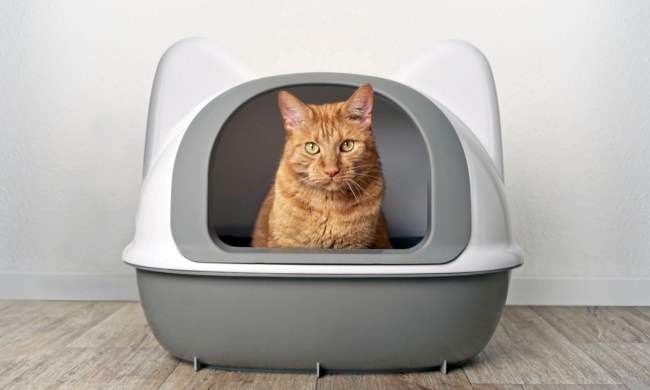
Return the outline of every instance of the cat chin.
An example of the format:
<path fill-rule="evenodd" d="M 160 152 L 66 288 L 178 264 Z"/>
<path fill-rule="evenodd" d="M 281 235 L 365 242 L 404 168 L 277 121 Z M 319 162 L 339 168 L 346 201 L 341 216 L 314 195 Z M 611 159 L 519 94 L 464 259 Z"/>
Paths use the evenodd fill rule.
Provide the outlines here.
<path fill-rule="evenodd" d="M 344 183 L 340 182 L 335 182 L 333 181 L 326 184 L 321 185 L 322 189 L 330 192 L 334 192 L 339 191 L 344 187 Z"/>

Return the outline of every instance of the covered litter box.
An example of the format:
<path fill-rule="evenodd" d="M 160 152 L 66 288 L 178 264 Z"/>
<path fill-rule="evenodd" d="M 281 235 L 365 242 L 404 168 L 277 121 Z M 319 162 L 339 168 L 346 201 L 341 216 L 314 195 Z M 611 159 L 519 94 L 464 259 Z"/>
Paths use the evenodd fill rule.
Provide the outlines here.
<path fill-rule="evenodd" d="M 224 368 L 288 370 L 419 370 L 462 363 L 480 352 L 493 334 L 505 303 L 511 269 L 521 265 L 521 256 L 512 242 L 503 187 L 500 131 L 496 95 L 489 65 L 477 48 L 455 40 L 434 45 L 404 66 L 392 79 L 337 73 L 305 73 L 259 78 L 213 41 L 189 38 L 172 46 L 161 59 L 153 87 L 147 132 L 143 182 L 134 240 L 124 251 L 123 260 L 136 268 L 142 306 L 155 337 L 174 357 Z M 346 100 L 358 86 L 367 83 L 374 86 L 373 131 L 384 171 L 386 190 L 383 208 L 394 249 L 336 250 L 250 248 L 249 244 L 257 212 L 273 177 L 285 140 L 276 94 L 285 89 L 309 104 Z"/>

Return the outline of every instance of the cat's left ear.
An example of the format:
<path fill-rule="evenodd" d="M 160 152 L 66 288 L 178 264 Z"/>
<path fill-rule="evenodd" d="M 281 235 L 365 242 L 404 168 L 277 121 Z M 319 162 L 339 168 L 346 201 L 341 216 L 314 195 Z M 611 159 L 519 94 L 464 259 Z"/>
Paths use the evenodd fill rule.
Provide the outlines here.
<path fill-rule="evenodd" d="M 373 98 L 373 87 L 369 84 L 365 84 L 357 89 L 354 93 L 345 103 L 342 110 L 349 120 L 359 121 L 362 126 L 366 127 L 371 125 L 372 120 Z"/>

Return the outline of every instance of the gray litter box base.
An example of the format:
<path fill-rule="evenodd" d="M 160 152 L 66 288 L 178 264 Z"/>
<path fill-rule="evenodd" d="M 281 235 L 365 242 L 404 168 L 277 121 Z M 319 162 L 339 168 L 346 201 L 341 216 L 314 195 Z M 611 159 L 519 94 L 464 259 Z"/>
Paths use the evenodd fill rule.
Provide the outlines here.
<path fill-rule="evenodd" d="M 510 270 L 484 274 L 448 276 L 330 277 L 203 276 L 136 270 L 142 306 L 152 331 L 160 343 L 175 357 L 198 364 L 239 369 L 316 371 L 317 364 L 322 371 L 383 371 L 424 370 L 447 365 L 456 365 L 473 357 L 485 347 L 495 330 L 505 304 L 510 276 Z"/>
<path fill-rule="evenodd" d="M 192 361 L 183 361 L 188 364 L 194 364 L 194 371 L 197 372 L 205 368 L 209 368 L 221 371 L 244 372 L 257 372 L 266 373 L 271 372 L 276 373 L 299 374 L 315 374 L 318 378 L 331 374 L 393 374 L 419 373 L 435 371 L 445 374 L 454 369 L 463 365 L 466 361 L 449 365 L 444 363 L 440 366 L 436 367 L 429 367 L 408 369 L 390 370 L 333 370 L 324 368 L 318 363 L 310 370 L 273 369 L 247 368 L 210 365 L 204 365 L 200 362 Z"/>

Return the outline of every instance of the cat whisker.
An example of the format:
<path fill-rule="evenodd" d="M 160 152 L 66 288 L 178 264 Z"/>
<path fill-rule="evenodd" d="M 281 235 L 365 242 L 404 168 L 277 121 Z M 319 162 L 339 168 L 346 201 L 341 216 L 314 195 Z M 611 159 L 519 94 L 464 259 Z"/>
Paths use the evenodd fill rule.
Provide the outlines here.
<path fill-rule="evenodd" d="M 381 165 L 379 164 L 361 164 L 359 165 L 353 165 L 352 169 L 353 168 L 361 168 L 372 167 L 381 168 Z"/>
<path fill-rule="evenodd" d="M 274 191 L 268 194 L 269 199 L 275 197 L 277 191 L 281 192 L 288 188 L 297 184 L 305 180 L 309 179 L 309 177 L 308 176 L 303 178 L 289 183 L 282 187 L 278 188 Z M 300 196 L 303 192 L 309 188 L 308 186 L 302 186 L 297 188 L 301 190 L 295 194 L 294 195 L 296 198 Z"/>
<path fill-rule="evenodd" d="M 355 192 L 350 184 L 350 182 L 346 182 L 346 184 L 350 190 L 354 197 L 357 202 L 357 204 L 360 204 L 360 202 Z"/>
<path fill-rule="evenodd" d="M 401 176 L 397 175 L 396 175 L 386 171 L 387 170 L 378 170 L 377 173 L 382 176 L 384 177 L 388 177 L 394 180 L 399 180 Z M 366 174 L 367 175 L 369 173 L 366 173 L 358 172 L 357 175 L 362 175 Z"/>
<path fill-rule="evenodd" d="M 282 191 L 288 188 L 305 180 L 309 179 L 309 176 L 307 176 L 303 178 L 289 183 L 282 187 L 277 190 Z"/>
<path fill-rule="evenodd" d="M 370 184 L 375 181 L 376 181 L 376 177 L 368 177 L 370 178 L 364 177 L 357 177 L 356 180 L 360 183 L 364 185 L 366 185 Z M 358 183 L 355 184 L 359 185 Z M 364 187 L 362 186 L 361 186 L 362 188 Z M 364 190 L 365 192 L 365 187 Z"/>
<path fill-rule="evenodd" d="M 379 164 L 361 164 L 363 165 L 358 165 L 351 168 L 349 169 L 356 173 L 355 169 L 371 167 L 378 168 L 378 172 L 381 172 L 385 177 L 389 177 L 394 180 L 398 182 L 401 177 L 402 176 L 392 173 L 388 167 L 385 167 Z"/>
<path fill-rule="evenodd" d="M 365 188 L 355 181 L 356 180 L 351 179 L 350 182 L 351 183 L 356 187 L 360 189 L 365 193 L 368 194 L 368 193 Z"/>
<path fill-rule="evenodd" d="M 383 177 L 381 176 L 372 175 L 362 174 L 358 174 L 354 176 L 356 177 L 360 177 L 374 179 L 379 179 Z"/>
<path fill-rule="evenodd" d="M 356 167 L 373 166 L 380 167 L 381 165 L 380 163 L 376 162 L 372 163 L 371 161 L 370 163 L 354 165 Z"/>
<path fill-rule="evenodd" d="M 381 170 L 382 169 L 382 165 L 377 163 L 373 163 L 371 164 L 366 164 L 354 165 L 352 168 L 356 169 L 361 168 L 366 168 L 368 167 L 377 168 Z"/>
<path fill-rule="evenodd" d="M 359 200 L 358 204 L 363 204 L 364 202 L 365 204 L 364 199 L 368 197 L 363 197 L 361 196 L 361 192 L 357 190 L 358 195 L 360 200 Z M 351 182 L 352 185 L 360 189 L 367 195 L 367 191 L 362 187 L 358 184 L 354 182 Z"/>

